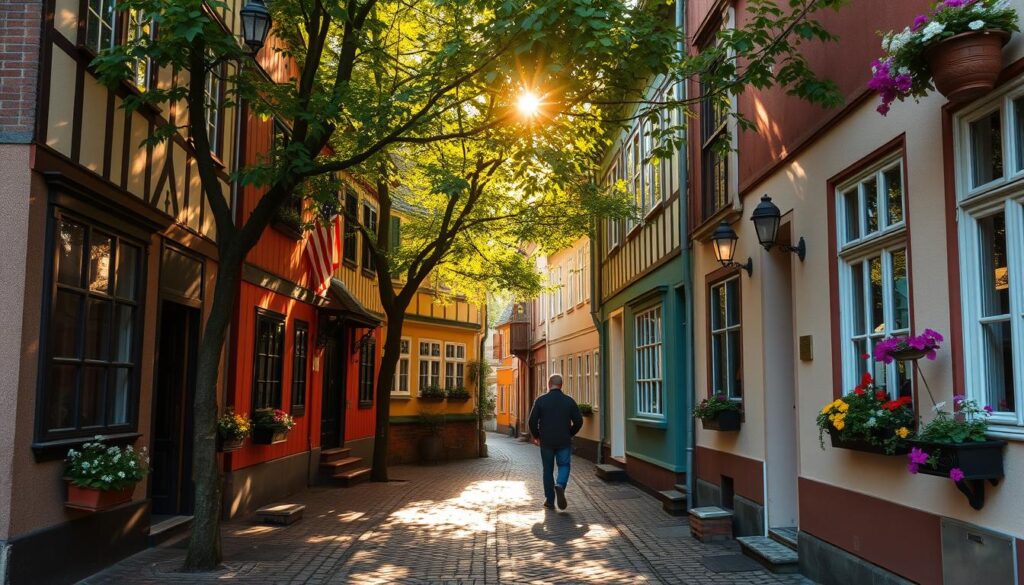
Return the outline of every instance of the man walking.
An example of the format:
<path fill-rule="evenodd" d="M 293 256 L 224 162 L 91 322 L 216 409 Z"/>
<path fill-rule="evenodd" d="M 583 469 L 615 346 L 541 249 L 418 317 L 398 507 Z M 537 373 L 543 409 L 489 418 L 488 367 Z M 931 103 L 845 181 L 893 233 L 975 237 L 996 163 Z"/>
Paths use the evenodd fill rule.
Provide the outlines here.
<path fill-rule="evenodd" d="M 577 404 L 574 399 L 564 394 L 561 390 L 563 382 L 559 374 L 550 375 L 548 385 L 549 389 L 547 393 L 537 398 L 529 418 L 529 427 L 535 441 L 540 447 L 543 469 L 543 482 L 545 498 L 544 508 L 554 509 L 554 502 L 557 496 L 558 509 L 566 509 L 565 489 L 569 478 L 572 449 L 571 440 L 582 428 L 583 420 Z M 554 467 L 557 462 L 558 470 L 557 481 L 553 477 Z"/>

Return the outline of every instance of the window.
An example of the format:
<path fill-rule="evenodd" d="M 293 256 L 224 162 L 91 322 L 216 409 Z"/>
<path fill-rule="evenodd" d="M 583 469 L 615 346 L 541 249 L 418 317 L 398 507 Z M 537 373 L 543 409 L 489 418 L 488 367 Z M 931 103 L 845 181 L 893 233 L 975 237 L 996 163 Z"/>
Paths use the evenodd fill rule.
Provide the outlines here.
<path fill-rule="evenodd" d="M 206 107 L 206 123 L 207 135 L 212 152 L 216 155 L 221 155 L 220 140 L 220 126 L 224 100 L 221 77 L 223 73 L 222 66 L 210 70 L 206 78 L 204 92 Z"/>
<path fill-rule="evenodd" d="M 700 116 L 702 199 L 702 218 L 707 220 L 730 203 L 731 179 L 735 171 L 731 140 L 734 134 L 735 123 L 730 120 L 731 114 L 736 108 L 735 98 L 729 95 L 707 95 L 707 86 L 701 82 L 700 89 L 702 97 L 700 108 Z M 723 28 L 734 28 L 735 11 L 731 7 L 722 24 Z"/>
<path fill-rule="evenodd" d="M 589 354 L 587 354 L 584 361 L 585 365 L 584 384 L 583 399 L 585 403 L 593 405 L 591 385 L 591 359 Z"/>
<path fill-rule="evenodd" d="M 586 395 L 584 389 L 586 385 L 586 379 L 584 376 L 582 356 L 577 354 L 576 361 L 576 387 L 577 399 L 580 400 L 586 401 Z"/>
<path fill-rule="evenodd" d="M 635 367 L 637 400 L 637 411 L 639 415 L 664 416 L 662 372 L 662 309 L 659 305 L 636 315 Z"/>
<path fill-rule="evenodd" d="M 570 310 L 575 306 L 576 274 L 574 259 L 570 258 L 567 265 L 567 284 L 566 297 L 568 308 Z"/>
<path fill-rule="evenodd" d="M 711 286 L 710 294 L 710 338 L 712 364 L 711 371 L 711 390 L 714 395 L 723 395 L 730 399 L 738 400 L 742 399 L 741 320 L 739 293 L 739 276 Z"/>
<path fill-rule="evenodd" d="M 141 10 L 130 8 L 127 12 L 128 24 L 126 34 L 127 42 L 136 42 L 142 39 L 153 39 L 153 23 L 151 18 L 147 17 Z M 132 82 L 139 91 L 145 91 L 149 89 L 152 76 L 150 58 L 135 58 L 129 65 L 132 71 Z"/>
<path fill-rule="evenodd" d="M 357 228 L 354 222 L 354 218 L 358 218 L 358 197 L 355 191 L 350 188 L 346 188 L 345 199 L 345 218 L 343 230 L 343 260 L 354 265 L 357 258 Z"/>
<path fill-rule="evenodd" d="M 410 380 L 411 338 L 402 338 L 400 342 L 400 357 L 396 368 L 394 385 L 392 389 L 392 394 L 410 396 Z"/>
<path fill-rule="evenodd" d="M 560 315 L 563 313 L 564 303 L 564 296 L 565 292 L 563 286 L 562 275 L 562 271 L 561 267 L 558 267 L 553 270 L 553 284 L 556 289 L 553 293 L 553 302 L 552 315 L 556 314 Z"/>
<path fill-rule="evenodd" d="M 595 402 L 591 404 L 594 405 L 600 400 L 599 371 L 600 369 L 597 350 L 593 355 L 593 388 L 595 396 Z"/>
<path fill-rule="evenodd" d="M 643 157 L 641 147 L 641 134 L 639 130 L 635 130 L 633 134 L 627 141 L 625 154 L 627 169 L 626 181 L 628 192 L 633 195 L 634 204 L 639 212 L 644 209 L 642 177 L 643 173 Z M 632 231 L 638 224 L 635 218 L 631 217 L 626 220 L 627 233 Z"/>
<path fill-rule="evenodd" d="M 576 303 L 579 304 L 585 300 L 585 285 L 586 279 L 585 277 L 587 265 L 586 260 L 586 251 L 584 248 L 580 248 L 577 252 L 577 269 L 576 274 L 577 284 L 576 288 L 577 294 Z"/>
<path fill-rule="evenodd" d="M 575 396 L 574 371 L 573 364 L 573 360 L 571 355 L 568 360 L 568 367 L 566 379 L 564 380 L 566 391 L 566 393 L 572 396 Z"/>
<path fill-rule="evenodd" d="M 54 225 L 53 295 L 50 301 L 46 361 L 40 404 L 43 412 L 39 433 L 42 440 L 58 439 L 71 436 L 90 436 L 107 431 L 124 431 L 134 427 L 138 390 L 138 359 L 142 278 L 141 247 L 97 226 L 65 216 L 58 211 Z"/>
<path fill-rule="evenodd" d="M 441 348 L 441 343 L 436 341 L 426 340 L 419 341 L 419 390 L 421 394 L 427 388 L 440 388 Z"/>
<path fill-rule="evenodd" d="M 376 353 L 375 351 L 376 340 L 372 335 L 368 335 L 360 342 L 359 376 L 358 395 L 360 406 L 367 406 L 372 404 L 374 399 L 374 385 Z"/>
<path fill-rule="evenodd" d="M 362 226 L 371 234 L 376 234 L 377 224 L 377 209 L 367 202 L 363 202 Z M 375 272 L 375 263 L 372 243 L 369 236 L 364 234 L 363 238 L 362 255 L 362 263 L 363 269 L 371 272 Z"/>
<path fill-rule="evenodd" d="M 465 371 L 466 347 L 465 344 L 459 343 L 445 343 L 445 385 L 446 389 L 465 388 L 465 381 L 464 377 Z"/>
<path fill-rule="evenodd" d="M 96 53 L 114 46 L 116 42 L 115 30 L 117 17 L 115 6 L 115 0 L 89 0 L 88 7 L 86 38 L 86 46 Z"/>
<path fill-rule="evenodd" d="M 309 340 L 308 324 L 297 320 L 295 324 L 293 353 L 292 358 L 292 391 L 291 395 L 292 409 L 293 414 L 302 414 L 305 410 L 307 385 L 307 373 L 308 361 L 307 357 Z"/>
<path fill-rule="evenodd" d="M 1024 115 L 1024 92 L 1019 81 L 976 109 L 963 114 L 955 127 L 959 205 L 958 213 L 964 358 L 964 380 L 966 395 L 991 409 L 990 430 L 1016 438 L 1024 436 L 1024 276 Z"/>
<path fill-rule="evenodd" d="M 252 409 L 255 410 L 281 407 L 283 346 L 284 346 L 285 322 L 283 315 L 257 308 L 256 319 Z"/>
<path fill-rule="evenodd" d="M 608 248 L 609 252 L 619 245 L 621 237 L 621 220 L 617 219 L 605 220 Z M 610 189 L 617 187 L 619 180 L 619 165 L 616 160 L 610 166 L 606 176 L 606 186 Z M 619 157 L 621 153 L 616 153 L 615 158 Z"/>
<path fill-rule="evenodd" d="M 502 413 L 508 411 L 505 403 L 506 398 L 505 393 L 505 385 L 499 385 L 498 390 L 497 411 Z"/>
<path fill-rule="evenodd" d="M 678 184 L 679 148 L 673 145 L 671 155 L 660 159 L 659 164 L 661 165 L 660 176 L 662 184 L 661 197 L 666 199 L 677 195 Z M 660 120 L 662 136 L 668 138 L 679 132 L 679 108 L 672 108 L 661 114 Z M 661 100 L 666 103 L 676 102 L 676 85 L 671 85 L 663 91 Z"/>
<path fill-rule="evenodd" d="M 879 386 L 885 387 L 893 397 L 912 396 L 912 378 L 909 364 L 902 362 L 886 365 L 871 358 L 875 344 L 887 336 L 910 334 L 910 319 L 908 267 L 905 238 L 902 162 L 889 160 L 837 190 L 837 226 L 840 245 L 839 278 L 843 376 L 844 388 L 852 388 L 858 384 L 863 374 L 870 371 Z"/>
<path fill-rule="evenodd" d="M 659 113 L 655 112 L 651 114 L 656 120 L 645 120 L 643 125 L 644 131 L 644 167 L 645 205 L 642 209 L 646 212 L 652 209 L 661 202 L 663 196 L 662 191 L 662 168 L 660 159 L 654 156 L 654 151 L 659 145 L 659 138 L 655 134 L 656 130 L 660 132 L 662 126 Z"/>

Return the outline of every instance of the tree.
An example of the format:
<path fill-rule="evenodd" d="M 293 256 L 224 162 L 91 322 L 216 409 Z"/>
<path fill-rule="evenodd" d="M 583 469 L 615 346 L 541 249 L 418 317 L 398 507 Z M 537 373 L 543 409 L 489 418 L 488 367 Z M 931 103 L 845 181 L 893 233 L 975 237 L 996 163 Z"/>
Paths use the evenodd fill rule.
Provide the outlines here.
<path fill-rule="evenodd" d="M 606 0 L 273 0 L 274 33 L 285 42 L 284 52 L 298 63 L 298 73 L 286 83 L 272 83 L 248 61 L 246 51 L 213 15 L 228 9 L 222 0 L 124 0 L 117 9 L 139 11 L 157 25 L 155 38 L 141 36 L 104 52 L 93 61 L 102 80 L 113 87 L 130 78 L 130 65 L 141 58 L 174 75 L 170 82 L 125 99 L 125 108 L 176 103 L 188 113 L 157 128 L 153 141 L 186 136 L 193 148 L 203 192 L 215 219 L 219 257 L 210 315 L 201 333 L 194 404 L 194 469 L 196 510 L 185 570 L 212 570 L 220 561 L 220 478 L 215 455 L 216 385 L 223 349 L 245 257 L 283 204 L 298 193 L 311 199 L 317 208 L 336 204 L 339 171 L 358 172 L 376 181 L 383 219 L 390 215 L 396 171 L 420 215 L 405 228 L 402 247 L 388 250 L 390 222 L 380 221 L 375 234 L 366 234 L 376 261 L 389 328 L 378 386 L 378 438 L 386 448 L 387 408 L 398 352 L 397 336 L 412 292 L 431 274 L 437 284 L 474 291 L 490 285 L 534 291 L 540 283 L 513 243 L 536 239 L 544 227 L 548 241 L 585 231 L 594 213 L 616 213 L 615 193 L 601 193 L 591 179 L 610 105 L 628 103 L 638 86 L 655 74 L 687 71 L 673 58 L 678 32 L 655 11 Z M 210 103 L 203 88 L 210 76 L 217 76 L 228 90 L 228 107 L 244 101 L 254 113 L 291 121 L 291 133 L 272 155 L 236 170 L 232 179 L 266 189 L 252 213 L 238 224 L 218 178 L 205 122 Z M 766 20 L 751 37 L 754 62 L 770 63 L 766 68 L 748 67 L 745 81 L 737 75 L 732 88 L 775 81 L 797 86 L 811 75 L 777 38 L 803 34 L 811 8 L 788 28 L 773 33 L 770 24 L 788 21 L 765 8 Z M 525 89 L 539 89 L 552 117 L 526 133 L 511 99 Z M 374 455 L 374 479 L 386 480 L 386 450 Z M 839 0 L 791 0 L 791 5 L 835 5 Z M 795 66 L 772 73 L 770 64 L 788 58 Z M 394 289 L 392 276 L 404 275 L 405 285 Z"/>

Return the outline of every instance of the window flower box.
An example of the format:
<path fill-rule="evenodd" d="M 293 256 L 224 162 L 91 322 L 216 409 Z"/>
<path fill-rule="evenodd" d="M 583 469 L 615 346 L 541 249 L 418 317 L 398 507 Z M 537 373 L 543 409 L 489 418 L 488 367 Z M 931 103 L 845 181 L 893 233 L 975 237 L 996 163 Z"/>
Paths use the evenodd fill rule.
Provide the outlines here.
<path fill-rule="evenodd" d="M 732 410 L 730 411 L 723 411 L 711 417 L 701 419 L 702 428 L 706 430 L 713 430 L 723 432 L 739 431 L 741 427 L 741 412 Z"/>
<path fill-rule="evenodd" d="M 902 454 L 907 452 L 907 439 L 911 435 L 915 419 L 911 398 L 907 396 L 894 399 L 882 388 L 878 387 L 870 373 L 865 373 L 853 391 L 824 406 L 816 418 L 821 446 L 824 450 L 824 435 L 828 433 L 832 447 L 886 455 Z"/>
<path fill-rule="evenodd" d="M 422 388 L 420 394 L 419 398 L 421 401 L 432 402 L 440 402 L 446 399 L 446 392 L 438 386 L 427 386 L 429 387 Z"/>
<path fill-rule="evenodd" d="M 898 444 L 893 448 L 892 452 L 887 452 L 886 448 L 883 443 L 884 437 L 877 435 L 873 438 L 877 441 L 871 441 L 867 439 L 859 437 L 853 437 L 838 431 L 830 430 L 829 433 L 831 444 L 833 448 L 850 450 L 882 455 L 904 455 L 909 452 L 910 448 L 907 444 Z"/>
<path fill-rule="evenodd" d="M 245 438 L 226 438 L 218 437 L 218 451 L 223 452 L 230 452 L 243 448 Z"/>
<path fill-rule="evenodd" d="M 131 501 L 135 486 L 114 490 L 103 490 L 96 488 L 80 486 L 75 485 L 71 480 L 67 478 L 67 497 L 65 503 L 65 507 L 73 509 L 95 512 L 110 509 Z"/>
<path fill-rule="evenodd" d="M 264 445 L 270 445 L 277 444 L 287 441 L 288 431 L 277 430 L 261 427 L 257 427 L 253 430 L 252 437 L 253 444 Z"/>
<path fill-rule="evenodd" d="M 1002 440 L 990 440 L 979 442 L 951 443 L 943 443 L 919 440 L 909 441 L 913 447 L 912 456 L 917 454 L 919 463 L 912 458 L 910 463 L 916 473 L 951 479 L 966 497 L 973 508 L 980 511 L 984 504 L 984 482 L 987 481 L 994 486 L 1004 477 L 1003 452 L 1006 442 Z"/>
<path fill-rule="evenodd" d="M 287 413 L 279 409 L 263 409 L 255 411 L 253 419 L 252 438 L 254 444 L 269 445 L 284 442 L 287 438 L 289 432 L 296 424 L 293 418 Z"/>
<path fill-rule="evenodd" d="M 217 426 L 217 447 L 220 452 L 228 452 L 240 449 L 243 446 L 245 438 L 251 434 L 252 430 L 252 422 L 248 417 L 236 413 L 229 409 L 218 419 Z"/>
<path fill-rule="evenodd" d="M 462 402 L 468 401 L 471 397 L 469 391 L 464 388 L 465 387 L 458 387 L 447 390 L 446 394 L 446 398 L 451 401 L 455 401 Z"/>
<path fill-rule="evenodd" d="M 579 403 L 578 407 L 582 416 L 587 417 L 592 417 L 594 410 L 592 405 L 585 403 Z"/>

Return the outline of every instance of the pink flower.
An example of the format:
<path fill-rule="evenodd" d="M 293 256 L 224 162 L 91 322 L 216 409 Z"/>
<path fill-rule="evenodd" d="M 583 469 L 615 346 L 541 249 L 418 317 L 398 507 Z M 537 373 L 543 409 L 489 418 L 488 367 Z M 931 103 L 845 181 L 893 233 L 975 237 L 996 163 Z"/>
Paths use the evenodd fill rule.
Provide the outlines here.
<path fill-rule="evenodd" d="M 990 405 L 985 405 L 983 408 L 985 412 L 991 414 L 993 411 L 993 407 Z"/>
<path fill-rule="evenodd" d="M 966 396 L 959 394 L 953 396 L 954 405 L 958 405 L 964 401 Z"/>
<path fill-rule="evenodd" d="M 965 475 L 960 468 L 951 468 L 949 475 L 950 479 L 955 482 L 958 482 L 964 479 Z"/>
<path fill-rule="evenodd" d="M 916 17 L 913 22 L 912 27 L 911 27 L 913 31 L 918 31 L 923 25 L 927 23 L 928 19 L 927 15 L 921 14 Z"/>
<path fill-rule="evenodd" d="M 914 463 L 908 463 L 907 468 L 908 472 L 912 474 L 917 474 L 918 472 L 918 464 Z"/>
<path fill-rule="evenodd" d="M 940 342 L 944 341 L 944 337 L 939 333 L 931 329 L 926 328 L 922 334 L 924 336 L 932 338 L 936 342 Z"/>
<path fill-rule="evenodd" d="M 928 454 L 918 447 L 913 447 L 909 455 L 909 458 L 912 464 L 920 465 L 927 463 L 929 458 Z"/>

